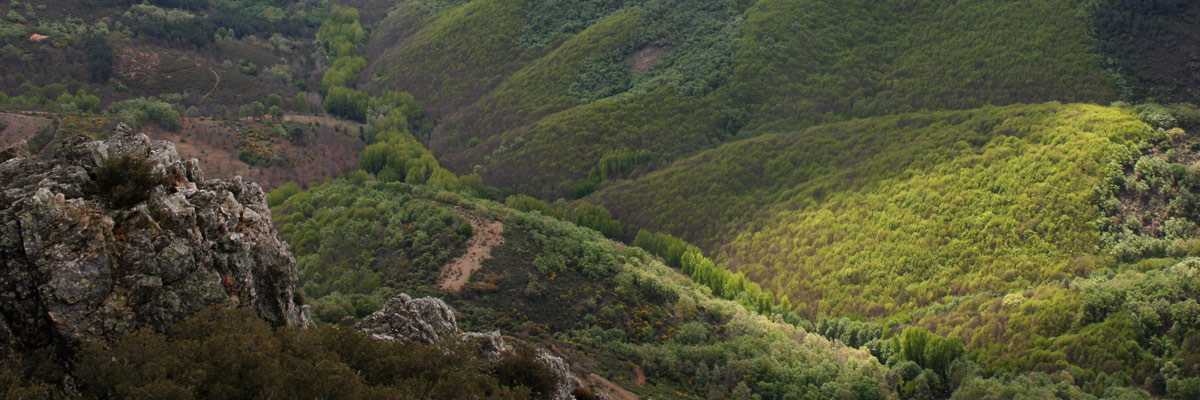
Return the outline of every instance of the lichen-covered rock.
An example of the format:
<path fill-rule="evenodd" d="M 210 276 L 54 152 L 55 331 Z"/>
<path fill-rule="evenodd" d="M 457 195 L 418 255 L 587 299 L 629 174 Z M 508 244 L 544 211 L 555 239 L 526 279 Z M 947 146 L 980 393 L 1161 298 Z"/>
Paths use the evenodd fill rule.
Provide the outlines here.
<path fill-rule="evenodd" d="M 567 400 L 574 399 L 572 393 L 574 389 L 580 386 L 580 382 L 576 378 L 571 375 L 568 364 L 562 358 L 555 356 L 543 349 L 538 349 L 536 360 L 545 367 L 554 373 L 556 384 L 554 392 L 550 395 L 552 400 Z"/>
<path fill-rule="evenodd" d="M 50 159 L 35 159 L 19 145 L 0 153 L 0 346 L 0 358 L 11 348 L 28 349 L 52 345 L 61 346 L 90 340 L 110 340 L 144 326 L 160 330 L 209 304 L 252 308 L 263 319 L 277 326 L 306 326 L 309 318 L 297 299 L 295 259 L 270 225 L 270 213 L 261 187 L 237 178 L 231 181 L 205 180 L 195 160 L 180 160 L 173 144 L 132 133 L 122 127 L 109 139 L 96 142 L 85 137 L 70 138 Z M 126 207 L 113 205 L 110 192 L 96 181 L 106 165 L 123 158 L 138 160 L 150 170 L 151 184 L 130 190 L 138 201 Z"/>
<path fill-rule="evenodd" d="M 459 332 L 453 309 L 440 299 L 429 297 L 414 299 L 403 293 L 391 299 L 379 310 L 365 318 L 357 324 L 357 328 L 379 340 L 399 341 L 403 342 L 414 341 L 430 344 L 438 344 L 444 340 L 454 338 L 477 345 L 480 352 L 479 356 L 492 363 L 497 363 L 506 357 L 515 355 L 513 347 L 506 344 L 499 331 L 483 333 L 473 332 Z M 554 374 L 556 383 L 554 391 L 550 398 L 554 400 L 569 400 L 574 398 L 571 392 L 580 386 L 580 382 L 571 375 L 569 367 L 564 360 L 543 349 L 538 349 L 536 360 Z"/>
<path fill-rule="evenodd" d="M 464 341 L 476 344 L 480 350 L 482 356 L 491 362 L 495 362 L 501 359 L 505 353 L 510 352 L 512 349 L 504 340 L 499 330 L 484 333 L 476 332 L 464 332 L 461 336 Z"/>
<path fill-rule="evenodd" d="M 414 341 L 430 344 L 437 344 L 445 338 L 459 334 L 453 310 L 440 299 L 429 297 L 413 299 L 406 294 L 400 294 L 390 300 L 379 310 L 363 319 L 357 326 L 361 330 L 377 339 L 397 341 Z"/>

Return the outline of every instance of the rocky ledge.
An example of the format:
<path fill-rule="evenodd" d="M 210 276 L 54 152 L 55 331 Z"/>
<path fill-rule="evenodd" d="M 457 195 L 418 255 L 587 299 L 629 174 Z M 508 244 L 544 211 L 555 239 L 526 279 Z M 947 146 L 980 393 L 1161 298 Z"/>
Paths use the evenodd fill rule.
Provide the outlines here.
<path fill-rule="evenodd" d="M 122 126 L 107 140 L 97 141 L 81 136 L 69 139 L 48 159 L 33 158 L 21 144 L 0 152 L 0 358 L 10 351 L 56 346 L 64 350 L 81 341 L 110 340 L 142 327 L 160 330 L 195 313 L 202 306 L 250 307 L 262 318 L 277 326 L 306 326 L 310 322 L 298 296 L 295 259 L 273 229 L 262 188 L 254 183 L 205 179 L 195 160 L 181 160 L 172 142 L 153 141 Z"/>

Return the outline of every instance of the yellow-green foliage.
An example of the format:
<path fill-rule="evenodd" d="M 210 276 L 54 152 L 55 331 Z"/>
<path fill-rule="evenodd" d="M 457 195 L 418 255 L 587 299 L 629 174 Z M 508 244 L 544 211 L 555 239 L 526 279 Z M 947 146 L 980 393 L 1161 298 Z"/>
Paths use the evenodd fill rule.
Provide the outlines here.
<path fill-rule="evenodd" d="M 1124 376 L 1152 393 L 1169 398 L 1193 398 L 1200 382 L 1196 377 L 1200 370 L 1200 309 L 1195 299 L 1200 290 L 1200 260 L 1194 258 L 1177 262 L 1166 260 L 1148 260 L 1115 273 L 1110 270 L 1098 271 L 1088 278 L 1078 278 L 1066 283 L 1055 283 L 1002 295 L 982 294 L 959 299 L 949 306 L 917 311 L 914 323 L 948 335 L 966 338 L 966 346 L 972 353 L 972 358 L 990 371 L 1069 371 L 1078 384 L 1101 388 L 1114 384 L 1123 385 L 1119 377 Z"/>
<path fill-rule="evenodd" d="M 359 10 L 339 5 L 334 5 L 329 14 L 317 32 L 316 39 L 324 45 L 331 58 L 351 57 L 357 54 L 358 48 L 367 40 L 367 33 L 359 22 L 360 18 Z"/>
<path fill-rule="evenodd" d="M 810 315 L 855 313 L 876 318 L 913 307 L 940 301 L 943 297 L 994 290 L 1002 291 L 1069 277 L 1091 265 L 1072 265 L 1072 260 L 1094 251 L 1099 234 L 1093 188 L 1099 181 L 1099 171 L 1109 145 L 1147 136 L 1151 130 L 1127 110 L 1095 106 L 1049 104 L 1034 106 L 992 107 L 969 111 L 928 113 L 850 121 L 792 133 L 767 135 L 705 152 L 645 178 L 611 187 L 594 198 L 629 224 L 662 228 L 715 250 L 717 261 L 725 261 L 778 294 L 786 294 Z"/>
<path fill-rule="evenodd" d="M 434 157 L 425 146 L 414 138 L 410 132 L 406 115 L 410 110 L 403 108 L 391 109 L 388 114 L 374 120 L 369 127 L 371 131 L 369 139 L 372 143 L 360 154 L 359 161 L 361 168 L 384 182 L 404 182 L 412 184 L 424 184 L 452 191 L 464 190 L 475 193 L 483 187 L 477 175 L 467 175 L 460 177 L 440 166 Z"/>

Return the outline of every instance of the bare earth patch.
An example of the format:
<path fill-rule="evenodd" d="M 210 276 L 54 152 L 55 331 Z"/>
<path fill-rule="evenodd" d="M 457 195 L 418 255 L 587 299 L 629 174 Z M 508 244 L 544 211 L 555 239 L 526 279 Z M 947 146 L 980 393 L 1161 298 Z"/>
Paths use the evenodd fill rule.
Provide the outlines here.
<path fill-rule="evenodd" d="M 498 221 L 485 222 L 468 216 L 474 232 L 473 236 L 468 240 L 468 249 L 466 253 L 444 266 L 441 273 L 441 282 L 440 286 L 443 290 L 458 291 L 468 282 L 472 274 L 480 269 L 484 261 L 492 258 L 491 253 L 493 247 L 504 243 L 503 232 L 503 224 Z"/>
<path fill-rule="evenodd" d="M 50 127 L 54 120 L 49 118 L 11 113 L 0 113 L 0 132 L 0 149 L 6 148 L 23 140 L 28 140 L 38 133 Z"/>
<path fill-rule="evenodd" d="M 173 141 L 182 157 L 198 159 L 203 170 L 212 177 L 228 179 L 236 175 L 258 183 L 266 190 L 271 190 L 289 181 L 294 181 L 302 185 L 342 175 L 358 168 L 357 155 L 365 146 L 358 133 L 361 125 L 329 118 L 293 116 L 287 116 L 288 128 L 299 127 L 304 133 L 303 143 L 292 143 L 271 133 L 269 125 L 250 121 L 232 121 L 185 118 L 183 129 L 173 132 L 149 126 L 145 131 L 152 139 Z M 255 130 L 266 139 L 254 140 L 255 144 L 274 158 L 273 162 L 250 165 L 237 157 L 249 139 L 240 134 L 247 129 Z"/>
<path fill-rule="evenodd" d="M 630 56 L 629 61 L 631 66 L 630 72 L 634 75 L 640 75 L 647 72 L 659 61 L 666 55 L 668 49 L 656 46 L 648 46 L 639 50 Z"/>

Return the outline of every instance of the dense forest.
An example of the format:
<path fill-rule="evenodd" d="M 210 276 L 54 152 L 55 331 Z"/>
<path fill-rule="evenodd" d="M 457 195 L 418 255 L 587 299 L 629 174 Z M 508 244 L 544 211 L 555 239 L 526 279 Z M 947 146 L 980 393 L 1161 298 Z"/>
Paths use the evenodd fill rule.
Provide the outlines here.
<path fill-rule="evenodd" d="M 16 291 L 0 280 L 0 393 L 7 398 L 550 398 L 554 379 L 543 355 L 559 356 L 579 386 L 565 398 L 846 399 L 1197 399 L 1200 391 L 1200 135 L 1200 3 L 1183 0 L 977 0 L 952 2 L 777 0 L 127 0 L 40 2 L 0 2 L 0 173 L 14 157 L 50 159 L 84 138 L 105 139 L 126 127 L 166 141 L 214 177 L 256 187 L 294 266 L 296 297 L 312 326 L 274 326 L 232 300 L 107 340 L 29 345 L 7 324 L 29 318 L 9 308 L 52 295 Z M 442 299 L 465 331 L 491 332 L 514 345 L 504 357 L 481 356 L 478 343 L 453 338 L 433 343 L 381 340 L 360 325 L 401 294 Z M 88 176 L 118 215 L 111 223 L 120 238 L 149 205 L 148 189 L 194 173 L 154 169 L 152 160 L 125 157 Z M 26 237 L 4 237 L 0 249 L 21 249 Z M 50 184 L 48 190 L 74 202 L 73 192 Z M 25 227 L 32 216 L 0 224 Z"/>

